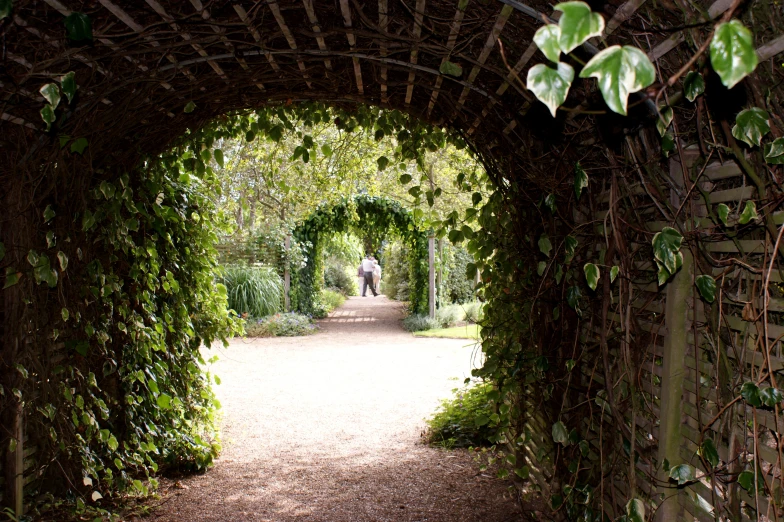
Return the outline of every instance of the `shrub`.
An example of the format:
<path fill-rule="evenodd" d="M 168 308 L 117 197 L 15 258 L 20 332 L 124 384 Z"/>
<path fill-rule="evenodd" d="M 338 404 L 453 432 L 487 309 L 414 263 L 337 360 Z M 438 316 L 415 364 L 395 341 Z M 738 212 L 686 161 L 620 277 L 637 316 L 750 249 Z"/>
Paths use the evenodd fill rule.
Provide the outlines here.
<path fill-rule="evenodd" d="M 463 304 L 462 307 L 464 313 L 464 317 L 467 322 L 474 323 L 478 323 L 482 319 L 483 313 L 483 303 L 478 301 L 474 301 Z"/>
<path fill-rule="evenodd" d="M 443 400 L 439 409 L 428 422 L 428 428 L 423 436 L 429 444 L 450 448 L 456 447 L 483 446 L 489 446 L 495 443 L 498 430 L 490 421 L 490 417 L 494 414 L 494 401 L 490 398 L 490 394 L 493 390 L 493 385 L 489 383 L 480 383 L 470 386 L 453 389 L 454 398 Z"/>
<path fill-rule="evenodd" d="M 325 286 L 329 288 L 338 289 L 343 295 L 350 296 L 358 295 L 358 286 L 356 274 L 356 267 L 352 268 L 336 263 L 332 263 L 325 269 L 324 280 Z"/>
<path fill-rule="evenodd" d="M 308 335 L 314 333 L 318 328 L 310 317 L 294 312 L 288 313 L 280 313 L 269 316 L 259 320 L 248 320 L 245 326 L 247 337 L 297 336 Z"/>
<path fill-rule="evenodd" d="M 339 290 L 335 289 L 325 289 L 320 292 L 319 300 L 324 306 L 324 307 L 328 309 L 328 313 L 344 304 L 346 300 L 346 298 Z"/>
<path fill-rule="evenodd" d="M 445 328 L 453 325 L 464 317 L 463 309 L 458 305 L 449 305 L 447 306 L 443 306 L 436 310 L 436 321 L 440 327 Z"/>
<path fill-rule="evenodd" d="M 408 259 L 409 249 L 406 245 L 396 242 L 391 245 L 385 251 L 381 284 L 382 293 L 391 299 L 402 301 L 408 300 L 409 296 L 409 278 L 410 264 Z"/>
<path fill-rule="evenodd" d="M 436 319 L 433 319 L 426 315 L 412 314 L 403 319 L 403 325 L 404 329 L 410 332 L 423 331 L 442 327 Z"/>
<path fill-rule="evenodd" d="M 283 290 L 283 281 L 273 268 L 269 267 L 237 266 L 225 267 L 221 282 L 227 287 L 228 307 L 241 315 L 246 314 L 251 317 L 263 317 L 277 313 L 281 310 L 281 301 Z"/>

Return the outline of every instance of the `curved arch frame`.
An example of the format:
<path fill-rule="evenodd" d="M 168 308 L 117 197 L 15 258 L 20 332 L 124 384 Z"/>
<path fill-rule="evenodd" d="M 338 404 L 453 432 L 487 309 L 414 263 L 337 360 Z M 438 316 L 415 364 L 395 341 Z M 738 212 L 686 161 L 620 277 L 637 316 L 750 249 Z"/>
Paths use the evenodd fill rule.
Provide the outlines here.
<path fill-rule="evenodd" d="M 294 238 L 305 247 L 306 264 L 295 276 L 296 281 L 292 281 L 292 307 L 304 313 L 311 313 L 314 307 L 314 298 L 323 286 L 323 241 L 327 234 L 348 232 L 353 228 L 360 228 L 364 225 L 399 235 L 406 243 L 409 248 L 409 279 L 411 283 L 409 310 L 413 313 L 427 314 L 428 302 L 428 285 L 427 234 L 418 225 L 411 212 L 395 201 L 387 198 L 359 195 L 345 199 L 338 204 L 320 207 L 294 230 Z"/>

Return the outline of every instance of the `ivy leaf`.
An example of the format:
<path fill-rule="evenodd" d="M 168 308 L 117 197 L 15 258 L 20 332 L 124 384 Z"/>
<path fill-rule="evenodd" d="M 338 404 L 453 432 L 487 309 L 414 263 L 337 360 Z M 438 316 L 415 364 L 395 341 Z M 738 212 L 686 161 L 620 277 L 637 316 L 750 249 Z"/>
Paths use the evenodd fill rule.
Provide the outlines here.
<path fill-rule="evenodd" d="M 62 308 L 61 311 L 61 315 L 64 322 L 67 322 L 70 316 L 70 313 L 68 309 L 66 308 Z"/>
<path fill-rule="evenodd" d="M 58 86 L 54 83 L 50 83 L 43 86 L 39 91 L 43 97 L 47 100 L 54 110 L 58 106 L 61 99 L 60 91 Z"/>
<path fill-rule="evenodd" d="M 590 6 L 584 2 L 578 1 L 555 4 L 554 9 L 563 13 L 559 20 L 560 36 L 559 42 L 560 48 L 563 52 L 568 54 L 574 49 L 592 37 L 601 35 L 605 26 L 604 18 L 600 15 L 592 12 Z"/>
<path fill-rule="evenodd" d="M 6 267 L 5 274 L 5 280 L 3 288 L 4 289 L 8 288 L 17 284 L 21 277 L 23 273 L 17 271 L 14 267 Z"/>
<path fill-rule="evenodd" d="M 595 264 L 591 263 L 586 263 L 584 266 L 584 271 L 587 283 L 590 288 L 595 291 L 600 277 L 600 273 L 599 269 Z"/>
<path fill-rule="evenodd" d="M 747 200 L 745 204 L 744 209 L 741 214 L 738 221 L 742 225 L 744 225 L 750 222 L 750 221 L 758 219 L 758 215 L 756 210 L 756 206 L 755 202 L 751 200 Z"/>
<path fill-rule="evenodd" d="M 762 405 L 762 400 L 760 396 L 760 390 L 758 386 L 752 382 L 748 381 L 744 382 L 741 388 L 741 395 L 744 400 L 751 406 L 758 407 Z"/>
<path fill-rule="evenodd" d="M 116 190 L 114 185 L 111 183 L 106 181 L 102 181 L 99 187 L 100 191 L 107 200 L 111 199 L 115 194 Z"/>
<path fill-rule="evenodd" d="M 216 161 L 221 168 L 225 167 L 224 166 L 224 158 L 223 151 L 220 149 L 215 149 L 213 153 L 215 161 Z"/>
<path fill-rule="evenodd" d="M 552 249 L 552 245 L 549 238 L 546 234 L 542 234 L 538 241 L 538 246 L 540 251 L 548 257 L 550 257 L 550 253 Z"/>
<path fill-rule="evenodd" d="M 780 390 L 776 388 L 772 387 L 767 387 L 765 388 L 761 388 L 759 392 L 760 399 L 764 405 L 773 408 L 783 400 L 784 396 Z"/>
<path fill-rule="evenodd" d="M 558 64 L 560 60 L 561 49 L 559 41 L 561 36 L 561 31 L 559 26 L 554 24 L 548 24 L 539 28 L 534 35 L 533 40 L 546 57 L 551 61 Z"/>
<path fill-rule="evenodd" d="M 65 94 L 67 98 L 69 103 L 71 103 L 76 93 L 77 87 L 78 87 L 75 81 L 75 72 L 71 71 L 66 74 L 60 78 L 60 82 L 63 93 Z"/>
<path fill-rule="evenodd" d="M 472 202 L 473 206 L 477 205 L 481 202 L 482 198 L 482 194 L 478 192 L 476 192 L 472 194 Z"/>
<path fill-rule="evenodd" d="M 579 162 L 575 164 L 574 187 L 576 198 L 579 199 L 582 193 L 583 189 L 588 188 L 588 175 L 581 166 Z"/>
<path fill-rule="evenodd" d="M 463 71 L 461 66 L 459 64 L 452 62 L 448 60 L 444 60 L 440 66 L 439 70 L 441 74 L 448 75 L 456 77 L 460 77 Z"/>
<path fill-rule="evenodd" d="M 726 226 L 730 210 L 726 204 L 722 203 L 717 206 L 717 214 L 721 222 Z"/>
<path fill-rule="evenodd" d="M 732 135 L 737 139 L 745 142 L 750 146 L 760 146 L 762 137 L 770 131 L 769 120 L 769 114 L 763 109 L 757 107 L 753 107 L 742 111 L 736 116 L 736 123 L 732 129 Z"/>
<path fill-rule="evenodd" d="M 643 501 L 637 498 L 633 498 L 627 503 L 626 507 L 627 521 L 630 522 L 645 522 L 645 507 Z"/>
<path fill-rule="evenodd" d="M 92 34 L 91 21 L 89 17 L 83 13 L 73 12 L 65 18 L 64 22 L 68 39 L 75 41 L 92 40 L 93 36 Z"/>
<path fill-rule="evenodd" d="M 378 170 L 383 171 L 389 164 L 389 160 L 386 156 L 382 156 L 377 159 Z"/>
<path fill-rule="evenodd" d="M 572 67 L 566 63 L 558 62 L 557 68 L 553 68 L 546 64 L 538 64 L 528 70 L 527 83 L 527 88 L 533 92 L 537 99 L 546 105 L 555 119 L 557 109 L 566 99 L 569 89 L 574 78 L 574 71 Z"/>
<path fill-rule="evenodd" d="M 161 393 L 156 400 L 158 406 L 163 409 L 172 409 L 171 403 L 172 397 L 165 393 Z"/>
<path fill-rule="evenodd" d="M 245 138 L 246 142 L 251 142 L 255 139 L 256 135 L 256 134 L 254 131 L 250 130 L 248 130 L 245 135 Z"/>
<path fill-rule="evenodd" d="M 55 217 L 56 214 L 51 205 L 47 205 L 43 213 L 44 223 L 48 222 Z"/>
<path fill-rule="evenodd" d="M 710 57 L 712 66 L 719 76 L 723 84 L 730 89 L 745 77 L 753 72 L 759 62 L 754 46 L 753 35 L 739 20 L 735 19 L 729 22 L 720 24 L 717 28 L 710 44 Z"/>
<path fill-rule="evenodd" d="M 687 464 L 682 464 L 670 468 L 669 475 L 670 479 L 675 480 L 679 486 L 692 481 L 696 480 L 695 473 L 695 468 Z"/>
<path fill-rule="evenodd" d="M 701 275 L 696 277 L 695 283 L 700 292 L 701 296 L 708 302 L 710 303 L 714 302 L 717 289 L 715 279 L 709 275 Z"/>
<path fill-rule="evenodd" d="M 563 422 L 559 421 L 552 425 L 552 436 L 555 443 L 559 443 L 564 445 L 568 445 L 568 432 Z"/>
<path fill-rule="evenodd" d="M 661 263 L 671 274 L 675 273 L 679 267 L 677 258 L 680 253 L 679 251 L 682 243 L 683 237 L 678 231 L 670 227 L 664 227 L 662 231 L 657 233 L 654 237 L 652 241 L 653 250 L 655 259 Z"/>
<path fill-rule="evenodd" d="M 703 442 L 701 446 L 701 454 L 704 459 L 714 468 L 718 465 L 719 461 L 719 455 L 714 443 L 711 438 L 706 438 Z"/>
<path fill-rule="evenodd" d="M 523 480 L 527 480 L 529 478 L 530 474 L 530 468 L 527 466 L 523 466 L 520 468 L 516 468 L 514 471 L 517 476 L 521 479 Z"/>
<path fill-rule="evenodd" d="M 666 157 L 670 157 L 668 156 L 676 149 L 674 138 L 672 134 L 668 132 L 663 136 L 661 140 L 661 145 L 662 151 Z"/>
<path fill-rule="evenodd" d="M 12 0 L 0 0 L 0 20 L 1 20 L 9 16 L 12 11 L 13 4 Z"/>
<path fill-rule="evenodd" d="M 652 84 L 655 79 L 655 69 L 645 53 L 636 47 L 615 45 L 603 50 L 594 56 L 579 73 L 581 78 L 593 77 L 597 79 L 604 99 L 610 109 L 617 113 L 625 116 L 627 112 L 627 100 L 629 94 L 645 88 Z"/>
<path fill-rule="evenodd" d="M 333 152 L 331 148 L 328 144 L 324 144 L 321 148 L 321 151 L 324 156 L 328 158 L 332 156 Z"/>
<path fill-rule="evenodd" d="M 571 286 L 567 291 L 567 303 L 570 307 L 579 312 L 579 300 L 582 296 L 579 287 L 575 286 Z"/>
<path fill-rule="evenodd" d="M 620 269 L 618 266 L 613 266 L 610 271 L 610 280 L 611 284 L 615 280 L 619 273 Z"/>
<path fill-rule="evenodd" d="M 770 144 L 765 146 L 765 159 L 768 164 L 784 164 L 784 136 L 776 139 Z"/>
<path fill-rule="evenodd" d="M 565 256 L 565 262 L 569 262 L 574 255 L 578 244 L 578 240 L 570 235 L 565 238 L 564 244 Z"/>
<path fill-rule="evenodd" d="M 545 205 L 549 209 L 551 213 L 555 214 L 556 212 L 555 195 L 553 194 L 549 194 L 547 195 L 544 201 Z"/>
<path fill-rule="evenodd" d="M 738 483 L 748 492 L 752 492 L 754 484 L 754 477 L 752 471 L 745 470 L 738 475 Z"/>
<path fill-rule="evenodd" d="M 671 107 L 667 106 L 660 110 L 659 115 L 656 126 L 657 130 L 662 137 L 666 134 L 667 130 L 671 124 L 673 119 L 673 111 Z"/>
<path fill-rule="evenodd" d="M 71 144 L 70 151 L 73 153 L 83 154 L 83 152 L 88 145 L 88 140 L 83 137 L 77 139 Z"/>
<path fill-rule="evenodd" d="M 195 110 L 196 106 L 196 105 L 193 101 L 189 101 L 185 106 L 183 109 L 184 114 L 185 113 L 191 113 Z"/>
<path fill-rule="evenodd" d="M 110 434 L 107 444 L 112 451 L 116 451 L 117 450 L 119 445 L 117 440 L 115 436 Z"/>
<path fill-rule="evenodd" d="M 52 123 L 56 120 L 54 109 L 51 105 L 48 104 L 40 110 L 40 114 L 43 121 L 47 124 L 46 131 L 48 132 L 51 128 Z"/>
<path fill-rule="evenodd" d="M 399 178 L 399 182 L 404 185 L 410 183 L 413 177 L 409 174 L 402 174 Z"/>
<path fill-rule="evenodd" d="M 61 252 L 63 251 L 58 251 L 57 256 L 61 271 L 61 272 L 65 272 L 67 268 L 68 264 L 68 258 L 65 253 Z"/>
<path fill-rule="evenodd" d="M 541 277 L 547 266 L 547 262 L 543 261 L 538 262 L 537 270 L 537 274 Z"/>
<path fill-rule="evenodd" d="M 705 89 L 705 84 L 703 76 L 699 72 L 691 71 L 687 73 L 687 74 L 684 80 L 684 89 L 685 97 L 692 103 L 696 98 L 704 93 Z"/>

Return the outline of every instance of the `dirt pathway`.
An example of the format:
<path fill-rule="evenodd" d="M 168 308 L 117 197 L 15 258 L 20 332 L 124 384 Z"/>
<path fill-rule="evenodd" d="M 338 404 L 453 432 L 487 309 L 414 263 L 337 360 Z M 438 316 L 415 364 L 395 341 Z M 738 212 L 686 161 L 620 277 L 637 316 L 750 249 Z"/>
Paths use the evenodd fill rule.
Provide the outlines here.
<path fill-rule="evenodd" d="M 465 451 L 448 452 L 423 446 L 418 439 L 426 418 L 470 373 L 473 348 L 461 340 L 414 338 L 400 328 L 401 305 L 380 297 L 353 298 L 321 323 L 321 332 L 310 337 L 237 340 L 219 353 L 221 360 L 213 368 L 223 381 L 216 391 L 223 405 L 223 453 L 210 472 L 183 480 L 181 489 L 169 484 L 164 489 L 164 502 L 151 518 L 158 521 L 391 521 L 486 522 L 519 520 L 520 511 L 506 484 L 480 473 Z"/>

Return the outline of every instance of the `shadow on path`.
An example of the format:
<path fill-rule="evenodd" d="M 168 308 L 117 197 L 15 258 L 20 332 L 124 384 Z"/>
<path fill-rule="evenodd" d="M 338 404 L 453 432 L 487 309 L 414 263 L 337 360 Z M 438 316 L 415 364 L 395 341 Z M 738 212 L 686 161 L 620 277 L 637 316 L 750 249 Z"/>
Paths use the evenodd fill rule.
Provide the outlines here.
<path fill-rule="evenodd" d="M 414 338 L 400 327 L 402 306 L 381 296 L 349 299 L 343 307 L 321 322 L 321 331 L 315 335 L 295 338 L 239 339 L 219 353 L 221 359 L 213 369 L 223 381 L 216 391 L 223 405 L 222 436 L 225 449 L 213 469 L 203 475 L 165 484 L 163 505 L 156 510 L 152 521 L 365 521 L 496 522 L 520 520 L 521 512 L 507 484 L 480 473 L 466 451 L 443 451 L 421 445 L 419 438 L 425 419 L 470 373 L 473 344 L 463 340 Z"/>

